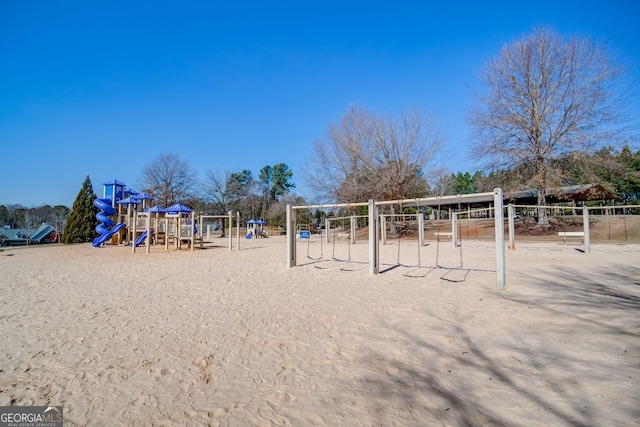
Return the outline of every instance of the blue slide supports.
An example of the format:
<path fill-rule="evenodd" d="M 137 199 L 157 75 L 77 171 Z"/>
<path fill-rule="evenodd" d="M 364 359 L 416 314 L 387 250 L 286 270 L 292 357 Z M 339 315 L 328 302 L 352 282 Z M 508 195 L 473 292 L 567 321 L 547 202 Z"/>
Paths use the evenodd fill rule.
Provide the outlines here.
<path fill-rule="evenodd" d="M 100 235 L 92 243 L 94 247 L 100 247 L 102 243 L 103 243 L 110 238 L 127 224 L 121 223 L 114 225 L 114 221 L 109 217 L 116 214 L 116 210 L 111 205 L 111 199 L 100 199 L 98 198 L 94 200 L 94 205 L 100 210 L 96 216 L 96 217 L 100 223 L 96 228 L 96 232 Z M 107 227 L 113 227 L 110 229 Z"/>

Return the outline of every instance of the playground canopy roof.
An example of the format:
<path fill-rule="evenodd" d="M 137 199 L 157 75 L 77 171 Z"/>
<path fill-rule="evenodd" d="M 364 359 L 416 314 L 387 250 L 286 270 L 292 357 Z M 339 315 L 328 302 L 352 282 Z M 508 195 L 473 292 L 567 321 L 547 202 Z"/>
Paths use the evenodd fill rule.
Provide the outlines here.
<path fill-rule="evenodd" d="M 139 200 L 152 200 L 155 198 L 151 195 L 143 192 L 135 195 L 135 198 Z"/>
<path fill-rule="evenodd" d="M 265 221 L 261 220 L 257 220 L 251 219 L 247 221 L 247 224 L 265 224 Z"/>
<path fill-rule="evenodd" d="M 128 197 L 124 199 L 122 199 L 116 202 L 118 204 L 140 204 L 141 202 L 135 197 Z"/>
<path fill-rule="evenodd" d="M 147 212 L 154 213 L 164 213 L 165 211 L 165 209 L 159 206 L 154 206 L 146 210 Z"/>
<path fill-rule="evenodd" d="M 164 210 L 165 213 L 173 214 L 180 213 L 188 213 L 192 212 L 192 209 L 187 206 L 180 203 L 177 203 L 169 207 Z"/>

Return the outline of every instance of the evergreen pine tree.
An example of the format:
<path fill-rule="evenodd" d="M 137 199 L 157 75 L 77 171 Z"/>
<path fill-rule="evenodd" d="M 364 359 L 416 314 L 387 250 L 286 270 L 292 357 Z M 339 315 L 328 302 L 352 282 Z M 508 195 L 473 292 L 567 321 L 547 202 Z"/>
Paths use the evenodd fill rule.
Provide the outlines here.
<path fill-rule="evenodd" d="M 73 204 L 72 210 L 67 220 L 62 239 L 62 243 L 82 243 L 92 241 L 96 236 L 95 228 L 98 224 L 96 217 L 98 210 L 93 203 L 96 198 L 89 176 L 87 176 Z"/>

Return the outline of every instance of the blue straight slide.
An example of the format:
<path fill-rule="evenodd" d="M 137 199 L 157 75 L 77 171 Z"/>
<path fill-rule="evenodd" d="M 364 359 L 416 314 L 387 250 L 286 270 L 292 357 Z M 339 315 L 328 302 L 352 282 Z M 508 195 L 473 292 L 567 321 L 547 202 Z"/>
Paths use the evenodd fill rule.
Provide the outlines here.
<path fill-rule="evenodd" d="M 147 231 L 144 231 L 136 240 L 136 247 L 142 244 L 146 238 L 147 236 Z"/>
<path fill-rule="evenodd" d="M 95 239 L 93 240 L 92 245 L 95 247 L 100 247 L 104 242 L 110 238 L 121 229 L 127 225 L 124 223 L 117 223 L 112 229 L 108 230 Z"/>

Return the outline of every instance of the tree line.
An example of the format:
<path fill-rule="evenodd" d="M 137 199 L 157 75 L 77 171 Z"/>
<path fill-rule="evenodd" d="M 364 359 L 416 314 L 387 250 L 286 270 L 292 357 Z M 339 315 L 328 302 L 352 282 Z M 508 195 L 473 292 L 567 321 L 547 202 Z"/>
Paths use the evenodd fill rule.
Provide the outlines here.
<path fill-rule="evenodd" d="M 592 184 L 600 184 L 616 197 L 611 202 L 624 205 L 635 205 L 640 204 L 640 149 L 634 152 L 627 144 L 619 150 L 612 147 L 603 148 L 587 158 L 578 155 L 564 156 L 554 160 L 555 166 L 564 171 L 563 179 L 552 185 L 566 186 Z M 441 177 L 435 186 L 437 190 L 435 195 L 467 194 L 485 192 L 491 192 L 493 188 L 500 187 L 507 192 L 516 191 L 530 188 L 519 168 L 497 170 L 486 174 L 481 171 L 477 171 L 472 174 L 468 172 L 460 172 Z"/>
<path fill-rule="evenodd" d="M 35 230 L 43 223 L 47 223 L 55 227 L 60 233 L 65 222 L 70 212 L 68 207 L 61 205 L 52 206 L 46 205 L 34 208 L 29 208 L 16 204 L 10 204 L 8 205 L 0 205 L 0 225 L 7 226 L 14 228 L 23 228 L 29 230 Z"/>
<path fill-rule="evenodd" d="M 175 153 L 166 153 L 158 156 L 143 168 L 140 182 L 142 191 L 151 194 L 155 198 L 154 203 L 164 207 L 177 203 L 184 203 L 199 212 L 214 215 L 226 215 L 229 211 L 240 212 L 243 219 L 266 219 L 273 216 L 274 206 L 279 206 L 283 197 L 288 196 L 295 187 L 293 180 L 293 171 L 285 164 L 265 165 L 256 176 L 249 170 L 234 172 L 207 171 L 204 180 L 198 181 L 195 173 L 188 162 Z"/>
<path fill-rule="evenodd" d="M 249 170 L 221 175 L 209 170 L 203 183 L 194 187 L 201 190 L 195 191 L 186 184 L 194 185 L 195 181 L 177 180 L 186 187 L 180 188 L 169 175 L 166 181 L 176 198 L 163 200 L 164 206 L 180 201 L 185 203 L 197 210 L 209 214 L 225 214 L 229 211 L 240 212 L 243 219 L 263 218 L 272 226 L 284 226 L 286 204 L 306 204 L 310 201 L 291 193 L 295 185 L 292 181 L 293 173 L 285 164 L 262 167 L 256 180 Z M 584 167 L 575 156 L 567 156 L 557 159 L 558 167 L 566 171 L 566 178 L 561 185 L 575 185 L 599 183 L 616 195 L 615 204 L 640 204 L 640 150 L 634 151 L 626 144 L 621 150 L 606 146 L 598 151 L 589 159 L 589 163 L 598 164 L 597 168 Z M 0 223 L 16 228 L 34 230 L 44 222 L 55 226 L 65 244 L 90 241 L 95 235 L 97 209 L 92 204 L 96 197 L 89 177 L 87 176 L 71 209 L 61 205 L 52 207 L 47 205 L 29 209 L 19 205 L 0 205 Z M 471 172 L 444 173 L 430 184 L 420 173 L 414 176 L 413 192 L 401 189 L 397 197 L 404 198 L 490 192 L 496 187 L 507 185 L 504 191 L 515 191 L 525 188 L 522 178 L 517 169 L 505 169 L 486 174 L 481 171 Z M 175 155 L 161 155 L 149 164 L 149 169 L 158 163 L 176 162 L 181 164 L 181 168 L 173 170 L 190 171 L 189 164 Z M 341 188 L 347 184 L 343 183 L 335 187 L 340 195 L 334 199 L 343 202 L 363 201 L 355 190 L 351 195 Z M 386 199 L 384 193 L 372 191 L 368 196 L 381 200 Z M 313 220 L 309 218 L 301 218 L 302 222 Z"/>

